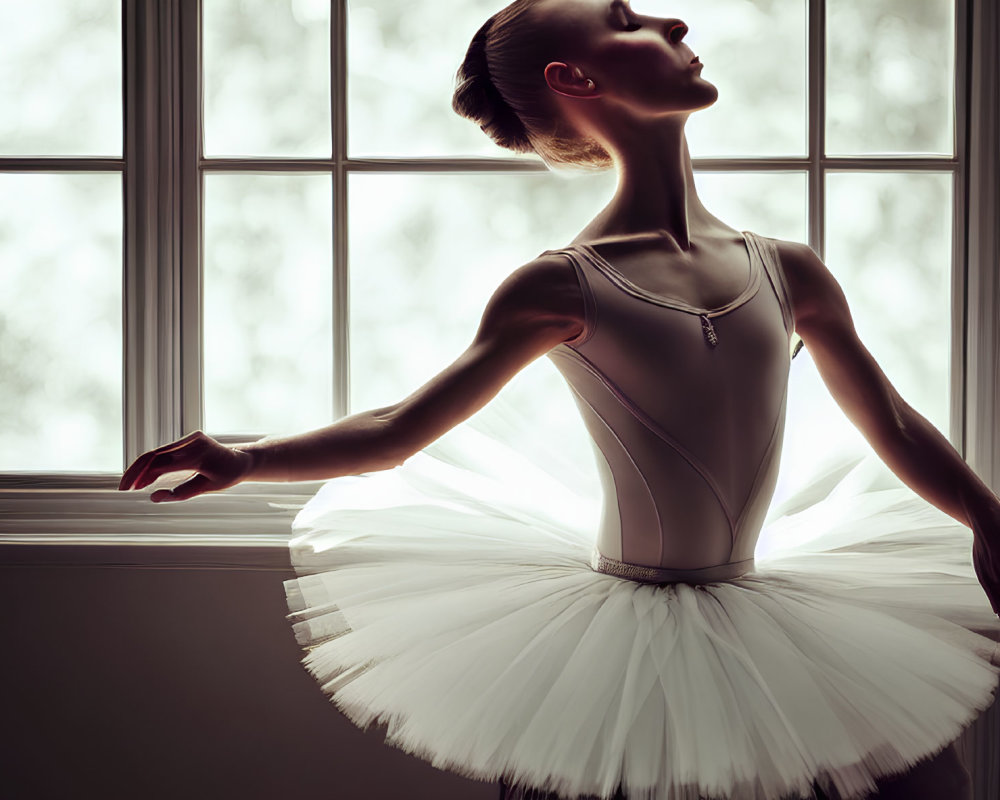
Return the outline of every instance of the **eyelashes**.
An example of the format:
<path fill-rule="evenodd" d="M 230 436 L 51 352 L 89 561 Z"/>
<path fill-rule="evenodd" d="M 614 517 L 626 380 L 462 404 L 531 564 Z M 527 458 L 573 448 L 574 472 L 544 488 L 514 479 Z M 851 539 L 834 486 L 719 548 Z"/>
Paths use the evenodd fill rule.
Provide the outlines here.
<path fill-rule="evenodd" d="M 631 16 L 631 8 L 626 0 L 612 0 L 612 6 L 617 17 L 617 23 L 624 32 L 634 32 L 644 27 Z M 688 32 L 688 27 L 684 22 L 674 20 L 667 31 L 667 39 L 674 44 L 681 42 Z"/>
<path fill-rule="evenodd" d="M 639 23 L 631 21 L 628 14 L 626 5 L 624 3 L 617 5 L 617 9 L 620 22 L 624 31 L 629 32 L 638 30 L 642 27 Z"/>
<path fill-rule="evenodd" d="M 621 29 L 628 32 L 637 30 L 642 26 L 630 18 L 630 11 L 627 0 L 612 0 L 612 6 L 617 19 L 616 20 Z"/>

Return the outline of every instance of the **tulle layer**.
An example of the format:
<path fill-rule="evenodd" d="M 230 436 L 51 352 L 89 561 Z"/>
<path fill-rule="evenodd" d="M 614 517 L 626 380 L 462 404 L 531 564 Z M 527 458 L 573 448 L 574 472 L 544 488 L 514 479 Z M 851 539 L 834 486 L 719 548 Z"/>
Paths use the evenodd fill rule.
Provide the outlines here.
<path fill-rule="evenodd" d="M 999 669 L 995 657 L 998 626 L 971 566 L 972 533 L 898 487 L 878 488 L 877 468 L 866 461 L 802 492 L 762 534 L 754 572 L 731 581 L 696 586 L 640 584 L 592 571 L 590 564 L 599 499 L 491 441 L 467 430 L 466 441 L 422 453 L 386 474 L 330 481 L 297 515 L 291 549 L 299 577 L 285 584 L 296 636 L 307 652 L 304 663 L 336 705 L 358 726 L 387 723 L 387 742 L 443 768 L 476 778 L 538 787 L 567 796 L 611 797 L 620 784 L 629 800 L 717 797 L 738 800 L 772 800 L 809 794 L 814 780 L 849 799 L 872 792 L 875 778 L 904 771 L 949 744 L 993 700 Z"/>

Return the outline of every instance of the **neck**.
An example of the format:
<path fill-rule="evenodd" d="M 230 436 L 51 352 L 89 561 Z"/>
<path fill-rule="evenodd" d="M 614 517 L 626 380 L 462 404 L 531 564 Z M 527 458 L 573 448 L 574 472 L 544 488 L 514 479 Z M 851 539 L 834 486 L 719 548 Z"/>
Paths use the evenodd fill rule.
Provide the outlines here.
<path fill-rule="evenodd" d="M 678 250 L 689 251 L 693 235 L 725 225 L 706 209 L 697 195 L 690 155 L 684 130 L 687 115 L 672 115 L 660 119 L 653 125 L 624 124 L 615 126 L 617 130 L 603 132 L 602 142 L 614 159 L 618 174 L 618 187 L 613 199 L 595 219 L 588 232 L 606 236 L 631 235 L 655 231 L 674 242 Z"/>

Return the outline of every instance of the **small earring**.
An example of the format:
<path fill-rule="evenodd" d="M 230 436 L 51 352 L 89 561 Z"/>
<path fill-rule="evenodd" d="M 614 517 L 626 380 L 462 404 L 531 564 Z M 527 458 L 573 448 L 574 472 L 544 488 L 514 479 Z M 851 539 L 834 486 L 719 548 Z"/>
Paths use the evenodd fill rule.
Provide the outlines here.
<path fill-rule="evenodd" d="M 595 84 L 593 80 L 588 78 L 586 81 L 586 87 L 588 90 L 592 90 L 595 88 Z"/>

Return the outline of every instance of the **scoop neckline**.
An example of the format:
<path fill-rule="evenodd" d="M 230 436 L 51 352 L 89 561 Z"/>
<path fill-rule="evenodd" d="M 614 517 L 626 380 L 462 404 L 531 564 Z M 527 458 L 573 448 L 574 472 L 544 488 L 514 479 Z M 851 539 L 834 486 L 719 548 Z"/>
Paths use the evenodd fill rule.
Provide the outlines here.
<path fill-rule="evenodd" d="M 748 257 L 748 276 L 746 285 L 734 298 L 721 305 L 710 308 L 699 307 L 677 298 L 657 294 L 635 284 L 602 255 L 588 242 L 570 245 L 570 247 L 582 250 L 609 279 L 624 290 L 640 298 L 659 305 L 707 317 L 720 316 L 740 306 L 754 294 L 760 285 L 760 275 L 753 248 L 751 244 L 748 231 L 740 231 Z"/>

